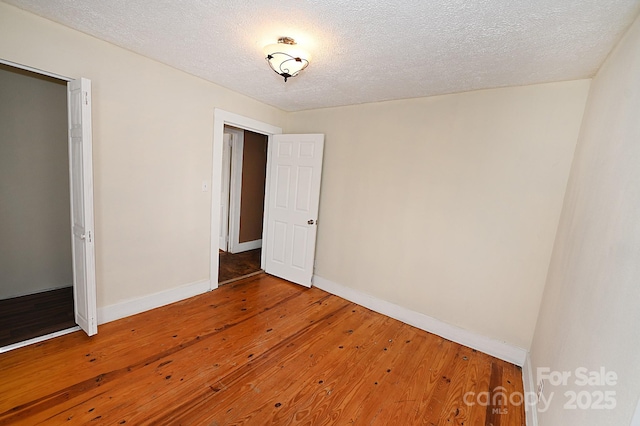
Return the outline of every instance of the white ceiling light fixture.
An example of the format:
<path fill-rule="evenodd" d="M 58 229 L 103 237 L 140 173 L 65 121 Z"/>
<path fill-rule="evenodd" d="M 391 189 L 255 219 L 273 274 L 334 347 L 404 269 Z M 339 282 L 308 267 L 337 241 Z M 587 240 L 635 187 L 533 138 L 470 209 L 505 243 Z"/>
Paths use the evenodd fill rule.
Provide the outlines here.
<path fill-rule="evenodd" d="M 272 70 L 283 77 L 285 82 L 288 78 L 296 76 L 309 65 L 310 58 L 310 54 L 303 49 L 299 48 L 294 39 L 289 37 L 281 37 L 276 44 L 267 45 L 264 49 L 267 61 Z"/>

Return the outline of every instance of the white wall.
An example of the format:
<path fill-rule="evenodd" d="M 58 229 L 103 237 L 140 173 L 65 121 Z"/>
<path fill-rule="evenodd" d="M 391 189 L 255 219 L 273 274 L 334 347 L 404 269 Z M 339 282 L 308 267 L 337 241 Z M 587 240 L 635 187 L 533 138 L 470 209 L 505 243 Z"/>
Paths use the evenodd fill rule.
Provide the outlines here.
<path fill-rule="evenodd" d="M 534 370 L 540 367 L 573 373 L 567 388 L 545 385 L 545 394 L 555 393 L 555 401 L 547 412 L 539 413 L 540 425 L 629 425 L 640 393 L 640 364 L 638 360 L 640 344 L 640 17 L 601 68 L 593 80 L 569 182 L 531 353 Z M 564 410 L 565 391 L 593 393 L 607 390 L 616 392 L 617 406 L 616 410 Z M 601 367 L 618 374 L 617 386 L 581 387 L 575 385 L 575 369 L 580 367 L 598 371 Z"/>
<path fill-rule="evenodd" d="M 291 113 L 286 131 L 326 133 L 326 142 L 319 218 L 316 275 L 473 332 L 529 350 L 572 159 L 590 81 L 579 81 L 481 91 L 435 97 Z"/>
<path fill-rule="evenodd" d="M 201 192 L 202 181 L 211 179 L 213 127 L 213 110 L 217 107 L 281 127 L 286 117 L 284 112 L 115 46 L 0 2 L 0 58 L 73 78 L 86 77 L 93 82 L 93 125 L 95 193 L 97 292 L 99 308 L 133 298 L 152 294 L 209 278 L 211 192 Z"/>
<path fill-rule="evenodd" d="M 0 66 L 0 299 L 36 293 L 44 290 L 71 286 L 73 282 L 71 252 L 69 177 L 67 142 L 67 96 L 66 83 L 47 78 L 38 78 L 21 71 L 13 71 L 8 67 Z"/>

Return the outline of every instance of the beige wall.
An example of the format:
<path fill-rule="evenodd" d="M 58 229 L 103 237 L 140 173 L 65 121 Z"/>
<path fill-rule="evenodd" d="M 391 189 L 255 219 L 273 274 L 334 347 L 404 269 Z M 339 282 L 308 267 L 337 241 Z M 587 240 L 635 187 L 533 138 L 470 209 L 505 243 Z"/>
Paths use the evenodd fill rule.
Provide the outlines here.
<path fill-rule="evenodd" d="M 44 290 L 71 286 L 73 282 L 71 251 L 69 176 L 67 141 L 67 91 L 65 82 L 0 65 L 0 299 L 36 293 Z"/>
<path fill-rule="evenodd" d="M 540 367 L 573 373 L 568 388 L 545 385 L 545 395 L 555 394 L 555 400 L 548 412 L 539 413 L 540 425 L 629 425 L 640 393 L 640 364 L 638 360 L 640 337 L 640 57 L 640 17 L 607 60 L 593 80 L 570 178 L 531 353 L 534 372 Z M 615 391 L 617 406 L 615 410 L 563 410 L 564 391 L 589 392 Z M 618 373 L 618 385 L 601 387 L 581 387 L 575 385 L 575 369 L 580 367 L 593 371 L 603 368 Z"/>
<path fill-rule="evenodd" d="M 0 58 L 73 78 L 86 77 L 93 81 L 93 126 L 95 193 L 97 290 L 98 308 L 209 278 L 211 192 L 201 192 L 202 180 L 211 181 L 213 110 L 217 107 L 275 125 L 284 125 L 284 112 L 120 48 L 7 5 L 0 2 Z"/>
<path fill-rule="evenodd" d="M 316 275 L 477 333 L 529 350 L 569 171 L 590 81 L 582 81 L 480 91 L 453 95 L 290 113 L 287 132 L 317 132 L 326 134 L 316 260 Z"/>

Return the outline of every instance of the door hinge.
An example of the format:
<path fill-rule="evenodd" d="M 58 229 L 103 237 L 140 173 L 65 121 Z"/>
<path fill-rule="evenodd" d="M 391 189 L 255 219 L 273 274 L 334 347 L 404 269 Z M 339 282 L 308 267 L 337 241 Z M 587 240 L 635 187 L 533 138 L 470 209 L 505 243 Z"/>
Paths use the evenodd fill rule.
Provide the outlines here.
<path fill-rule="evenodd" d="M 88 92 L 84 91 L 86 92 L 82 92 L 84 93 L 84 101 L 85 105 L 89 105 L 88 98 Z"/>

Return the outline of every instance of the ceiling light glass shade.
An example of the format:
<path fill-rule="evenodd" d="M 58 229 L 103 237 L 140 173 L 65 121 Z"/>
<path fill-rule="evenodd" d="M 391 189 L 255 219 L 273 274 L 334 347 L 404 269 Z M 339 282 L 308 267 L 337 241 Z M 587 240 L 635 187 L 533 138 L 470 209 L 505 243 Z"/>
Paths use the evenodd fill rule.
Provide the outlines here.
<path fill-rule="evenodd" d="M 264 48 L 264 52 L 268 63 L 272 70 L 283 77 L 286 83 L 288 78 L 297 76 L 299 72 L 303 70 L 309 65 L 310 59 L 309 53 L 297 46 L 294 40 L 287 37 L 279 38 L 278 43 L 269 45 Z"/>

